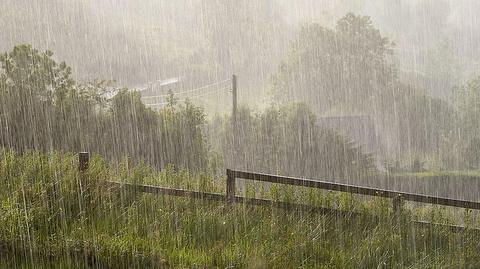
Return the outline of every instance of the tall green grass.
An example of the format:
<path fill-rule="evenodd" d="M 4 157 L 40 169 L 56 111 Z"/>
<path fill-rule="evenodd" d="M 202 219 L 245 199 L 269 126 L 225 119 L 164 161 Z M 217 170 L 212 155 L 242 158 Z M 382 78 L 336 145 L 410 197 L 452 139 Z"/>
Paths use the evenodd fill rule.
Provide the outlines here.
<path fill-rule="evenodd" d="M 161 173 L 143 164 L 133 164 L 128 158 L 116 165 L 94 156 L 84 177 L 79 174 L 77 155 L 54 153 L 48 155 L 32 152 L 20 156 L 10 151 L 0 151 L 0 266 L 22 268 L 73 268 L 77 267 L 110 268 L 288 268 L 296 267 L 305 268 L 480 268 L 480 235 L 470 229 L 463 233 L 453 233 L 445 228 L 419 228 L 410 223 L 416 214 L 407 208 L 399 220 L 393 217 L 389 200 L 382 199 L 362 199 L 352 196 L 292 187 L 247 185 L 242 192 L 246 195 L 363 212 L 362 216 L 323 215 L 299 210 L 287 211 L 271 207 L 254 207 L 240 204 L 234 205 L 216 202 L 134 193 L 104 184 L 104 180 L 116 180 L 214 192 L 223 192 L 225 180 L 206 174 L 192 174 L 169 167 Z M 447 220 L 441 208 L 424 213 L 431 214 L 433 220 Z"/>

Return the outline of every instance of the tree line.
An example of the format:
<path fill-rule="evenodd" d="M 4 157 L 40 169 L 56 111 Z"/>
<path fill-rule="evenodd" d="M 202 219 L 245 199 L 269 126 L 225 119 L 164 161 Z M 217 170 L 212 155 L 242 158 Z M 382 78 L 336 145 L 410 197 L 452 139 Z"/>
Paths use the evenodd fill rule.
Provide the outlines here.
<path fill-rule="evenodd" d="M 332 29 L 315 24 L 306 25 L 291 43 L 290 53 L 272 77 L 273 104 L 264 111 L 258 112 L 246 107 L 239 110 L 237 126 L 232 126 L 230 117 L 219 117 L 208 122 L 202 108 L 188 101 L 177 104 L 172 97 L 169 104 L 158 111 L 145 107 L 138 93 L 132 90 L 115 88 L 108 80 L 79 83 L 72 78 L 72 70 L 65 62 L 57 63 L 50 51 L 41 52 L 28 45 L 20 45 L 0 55 L 0 145 L 22 152 L 33 149 L 44 151 L 75 151 L 88 150 L 114 160 L 127 155 L 136 160 L 143 160 L 161 169 L 170 163 L 179 168 L 194 170 L 229 167 L 302 176 L 314 175 L 339 177 L 371 169 L 373 161 L 359 146 L 318 123 L 315 118 L 329 113 L 343 115 L 367 114 L 373 117 L 378 132 L 382 138 L 380 150 L 393 160 L 415 159 L 415 166 L 421 170 L 419 158 L 429 159 L 431 169 L 471 169 L 480 166 L 478 123 L 480 82 L 476 79 L 454 89 L 451 101 L 432 97 L 399 77 L 393 54 L 394 44 L 374 27 L 369 17 L 348 14 L 339 20 L 336 27 Z M 399 165 L 385 165 L 389 169 L 394 167 Z"/>
<path fill-rule="evenodd" d="M 287 103 L 297 100 L 304 100 L 317 115 L 367 115 L 372 117 L 381 141 L 381 151 L 385 158 L 405 162 L 406 159 L 429 159 L 431 169 L 462 169 L 479 167 L 479 155 L 475 149 L 478 142 L 478 102 L 476 101 L 479 89 L 478 78 L 452 89 L 449 100 L 433 97 L 417 86 L 416 81 L 401 78 L 394 53 L 395 43 L 380 34 L 369 17 L 349 13 L 339 20 L 333 29 L 316 24 L 308 24 L 303 27 L 292 42 L 288 56 L 280 65 L 272 80 L 274 99 L 276 103 Z"/>
<path fill-rule="evenodd" d="M 304 105 L 274 106 L 257 115 L 246 107 L 240 110 L 237 125 L 233 128 L 229 116 L 207 122 L 204 110 L 188 101 L 180 104 L 171 96 L 169 104 L 157 111 L 148 108 L 142 103 L 138 92 L 113 87 L 108 81 L 98 81 L 79 84 L 71 77 L 71 69 L 64 63 L 54 62 L 51 51 L 40 52 L 28 45 L 21 45 L 0 56 L 2 71 L 0 79 L 0 142 L 1 146 L 23 152 L 31 150 L 76 152 L 86 150 L 116 161 L 127 155 L 134 160 L 143 160 L 159 169 L 171 164 L 180 169 L 199 171 L 223 170 L 224 166 L 267 172 L 285 173 L 295 175 L 322 175 L 341 176 L 371 168 L 370 156 L 364 155 L 359 147 L 352 145 L 332 131 L 317 126 L 313 113 Z M 216 131 L 209 136 L 205 128 Z"/>
<path fill-rule="evenodd" d="M 134 159 L 142 159 L 158 167 L 171 163 L 179 167 L 194 170 L 205 166 L 206 146 L 198 126 L 205 123 L 205 117 L 201 109 L 188 102 L 183 105 L 166 107 L 157 112 L 145 107 L 141 101 L 139 93 L 123 89 L 112 88 L 109 82 L 99 81 L 83 84 L 76 83 L 71 75 L 71 69 L 64 63 L 58 63 L 53 60 L 51 51 L 40 52 L 28 45 L 21 45 L 0 56 L 1 69 L 0 82 L 0 143 L 3 147 L 12 148 L 19 152 L 30 150 L 50 151 L 55 150 L 76 152 L 85 150 L 103 155 L 108 158 L 119 158 L 127 155 Z M 107 97 L 114 94 L 112 98 Z"/>

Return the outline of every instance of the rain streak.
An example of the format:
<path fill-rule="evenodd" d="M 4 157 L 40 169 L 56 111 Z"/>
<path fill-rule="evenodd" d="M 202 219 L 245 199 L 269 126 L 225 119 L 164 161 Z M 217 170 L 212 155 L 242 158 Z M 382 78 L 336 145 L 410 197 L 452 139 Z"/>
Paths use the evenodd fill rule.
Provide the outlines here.
<path fill-rule="evenodd" d="M 0 0 L 0 268 L 375 268 L 480 268 L 480 1 L 471 0 L 93 0 Z"/>

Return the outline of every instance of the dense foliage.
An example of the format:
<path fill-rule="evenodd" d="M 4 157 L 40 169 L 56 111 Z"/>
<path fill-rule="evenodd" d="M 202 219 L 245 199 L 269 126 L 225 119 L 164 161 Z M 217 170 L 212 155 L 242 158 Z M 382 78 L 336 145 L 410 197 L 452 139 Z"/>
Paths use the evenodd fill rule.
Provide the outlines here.
<path fill-rule="evenodd" d="M 433 97 L 414 87 L 414 81 L 404 81 L 399 78 L 393 55 L 394 43 L 379 33 L 368 16 L 361 16 L 349 13 L 338 21 L 336 27 L 332 29 L 315 24 L 306 24 L 292 43 L 290 52 L 273 78 L 273 89 L 276 102 L 288 103 L 294 100 L 305 101 L 317 115 L 333 115 L 344 116 L 367 115 L 373 119 L 376 131 L 379 137 L 379 153 L 382 158 L 400 160 L 420 158 L 430 160 L 431 169 L 461 169 L 465 167 L 461 156 L 450 156 L 458 141 L 456 131 L 457 125 L 454 106 L 449 102 Z"/>
<path fill-rule="evenodd" d="M 465 84 L 454 89 L 453 96 L 454 103 L 458 110 L 457 118 L 456 119 L 458 123 L 458 127 L 455 133 L 459 138 L 459 144 L 458 142 L 459 151 L 464 157 L 466 166 L 471 169 L 476 169 L 480 168 L 480 120 L 479 122 L 480 114 L 480 77 L 478 77 L 465 83 Z"/>
<path fill-rule="evenodd" d="M 158 167 L 164 167 L 171 162 L 180 168 L 199 169 L 205 168 L 206 150 L 202 134 L 198 126 L 205 123 L 204 115 L 201 109 L 188 102 L 179 106 L 169 106 L 157 112 L 146 108 L 141 101 L 139 94 L 125 89 L 117 90 L 104 81 L 85 84 L 76 84 L 72 78 L 70 68 L 64 63 L 57 64 L 52 58 L 52 52 L 41 53 L 30 46 L 23 45 L 15 47 L 11 52 L 2 54 L 0 58 L 0 145 L 23 152 L 29 149 L 34 149 L 46 151 L 57 150 L 78 152 L 83 151 L 95 152 L 113 159 L 118 159 L 127 155 L 137 160 L 143 159 Z"/>
<path fill-rule="evenodd" d="M 113 161 L 128 156 L 137 161 L 143 160 L 161 169 L 172 163 L 175 167 L 193 170 L 221 169 L 224 162 L 227 166 L 259 171 L 292 174 L 300 176 L 320 177 L 327 176 L 340 177 L 366 171 L 372 167 L 370 157 L 362 154 L 362 150 L 331 131 L 318 127 L 314 116 L 305 105 L 298 105 L 288 108 L 272 108 L 255 117 L 248 109 L 241 110 L 234 130 L 229 119 L 224 120 L 219 128 L 215 127 L 216 134 L 208 139 L 203 132 L 202 126 L 207 124 L 203 110 L 189 102 L 180 104 L 172 97 L 168 105 L 156 112 L 145 107 L 138 93 L 123 89 L 116 89 L 104 81 L 77 85 L 72 78 L 70 69 L 65 63 L 57 64 L 52 58 L 52 52 L 41 53 L 29 46 L 19 46 L 1 56 L 2 70 L 0 84 L 0 127 L 0 145 L 22 152 L 31 149 L 46 151 L 57 150 L 76 152 L 84 150 L 100 154 Z M 233 138 L 239 139 L 233 147 Z M 332 157 L 324 159 L 327 155 Z"/>
<path fill-rule="evenodd" d="M 379 31 L 373 27 L 369 17 L 355 15 L 350 13 L 338 21 L 336 29 L 329 29 L 316 24 L 304 26 L 298 35 L 297 39 L 292 42 L 292 47 L 288 59 L 279 67 L 279 72 L 274 81 L 275 91 L 278 97 L 284 100 L 298 99 L 307 100 L 311 104 L 317 104 L 321 110 L 328 110 L 343 105 L 353 105 L 357 108 L 363 106 L 372 106 L 375 97 L 389 85 L 395 75 L 394 71 L 386 61 L 386 57 L 391 50 L 392 44 L 388 39 L 381 36 Z"/>
<path fill-rule="evenodd" d="M 244 170 L 321 179 L 327 179 L 344 178 L 350 176 L 358 176 L 362 173 L 375 169 L 373 157 L 363 153 L 363 149 L 354 142 L 348 141 L 334 132 L 319 125 L 314 114 L 303 103 L 294 105 L 277 107 L 273 106 L 260 113 L 255 113 L 245 107 L 239 110 L 236 125 L 229 121 L 223 125 L 223 129 L 214 129 L 213 133 L 222 133 L 224 137 L 222 149 L 225 157 L 226 166 Z"/>

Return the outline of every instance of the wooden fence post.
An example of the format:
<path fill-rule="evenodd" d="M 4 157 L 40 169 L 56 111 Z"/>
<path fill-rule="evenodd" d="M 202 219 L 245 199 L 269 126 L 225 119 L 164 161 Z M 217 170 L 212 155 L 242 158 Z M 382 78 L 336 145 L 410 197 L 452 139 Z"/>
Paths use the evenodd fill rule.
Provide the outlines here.
<path fill-rule="evenodd" d="M 227 201 L 232 202 L 234 202 L 235 198 L 235 174 L 232 170 L 228 169 L 226 170 L 227 174 L 226 191 L 226 195 Z"/>
<path fill-rule="evenodd" d="M 402 208 L 403 202 L 403 198 L 401 194 L 398 194 L 397 196 L 396 194 L 392 201 L 393 205 L 393 211 L 394 217 L 398 224 L 400 224 L 400 220 Z"/>
<path fill-rule="evenodd" d="M 79 152 L 79 171 L 82 173 L 86 172 L 87 169 L 88 171 L 89 161 L 89 153 L 87 152 Z"/>

